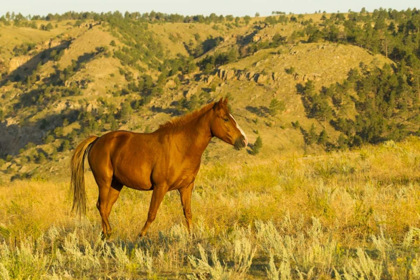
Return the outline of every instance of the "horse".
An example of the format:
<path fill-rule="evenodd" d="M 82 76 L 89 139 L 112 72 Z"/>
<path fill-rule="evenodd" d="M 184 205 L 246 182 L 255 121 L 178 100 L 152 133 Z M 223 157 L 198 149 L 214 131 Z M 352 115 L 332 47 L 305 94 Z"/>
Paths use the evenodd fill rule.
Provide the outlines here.
<path fill-rule="evenodd" d="M 230 112 L 228 106 L 228 100 L 222 98 L 217 102 L 209 103 L 200 109 L 184 116 L 173 119 L 162 125 L 155 131 L 151 133 L 138 133 L 127 131 L 115 131 L 107 133 L 100 137 L 96 136 L 89 136 L 77 146 L 71 159 L 71 190 L 73 194 L 73 201 L 72 210 L 80 215 L 86 213 L 86 193 L 84 175 L 84 163 L 86 156 L 99 190 L 99 194 L 96 206 L 99 211 L 102 221 L 102 233 L 104 237 L 108 237 L 112 231 L 109 221 L 111 210 L 118 198 L 123 186 L 142 191 L 153 191 L 150 203 L 147 219 L 140 233 L 140 237 L 144 237 L 151 224 L 155 219 L 158 209 L 166 193 L 173 190 L 178 190 L 188 230 L 191 234 L 192 222 L 191 199 L 195 179 L 200 167 L 202 155 L 212 138 L 216 137 L 238 149 L 245 148 L 248 144 L 247 137 Z"/>

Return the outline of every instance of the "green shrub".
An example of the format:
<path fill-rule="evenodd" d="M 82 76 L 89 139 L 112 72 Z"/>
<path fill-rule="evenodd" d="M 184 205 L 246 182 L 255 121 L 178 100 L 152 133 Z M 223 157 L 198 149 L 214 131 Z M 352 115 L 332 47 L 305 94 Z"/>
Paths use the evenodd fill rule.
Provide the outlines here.
<path fill-rule="evenodd" d="M 257 155 L 260 151 L 260 150 L 262 147 L 263 146 L 262 139 L 259 135 L 253 145 L 251 153 L 254 155 Z"/>

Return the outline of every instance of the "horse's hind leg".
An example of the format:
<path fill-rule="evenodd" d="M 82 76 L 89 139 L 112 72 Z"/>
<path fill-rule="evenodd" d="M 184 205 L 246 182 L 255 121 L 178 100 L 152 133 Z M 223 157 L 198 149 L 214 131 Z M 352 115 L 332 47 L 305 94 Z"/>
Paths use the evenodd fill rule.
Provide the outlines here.
<path fill-rule="evenodd" d="M 118 198 L 123 185 L 114 179 L 110 180 L 111 179 L 105 179 L 101 180 L 96 180 L 99 187 L 99 195 L 97 203 L 97 207 L 100 213 L 102 220 L 102 225 L 103 233 L 104 237 L 108 237 L 111 233 L 111 227 L 109 221 L 109 216 L 113 205 Z"/>
<path fill-rule="evenodd" d="M 98 183 L 99 190 L 99 194 L 98 201 L 96 204 L 96 206 L 98 209 L 102 219 L 102 233 L 104 237 L 108 237 L 108 232 L 109 224 L 108 219 L 106 215 L 106 202 L 108 199 L 108 195 L 110 187 L 110 182 L 109 185 L 106 183 L 102 183 L 100 184 Z"/>
<path fill-rule="evenodd" d="M 97 207 L 101 216 L 102 222 L 102 232 L 104 237 L 106 237 L 109 235 L 108 230 L 110 227 L 107 215 L 107 205 L 108 195 L 111 188 L 111 180 L 98 180 L 97 178 L 97 182 L 99 189 L 99 195 L 97 203 Z"/>
<path fill-rule="evenodd" d="M 108 235 L 112 233 L 112 230 L 109 223 L 109 216 L 112 209 L 112 207 L 118 198 L 123 185 L 119 182 L 114 177 L 110 186 L 106 202 L 106 213 L 107 231 Z"/>

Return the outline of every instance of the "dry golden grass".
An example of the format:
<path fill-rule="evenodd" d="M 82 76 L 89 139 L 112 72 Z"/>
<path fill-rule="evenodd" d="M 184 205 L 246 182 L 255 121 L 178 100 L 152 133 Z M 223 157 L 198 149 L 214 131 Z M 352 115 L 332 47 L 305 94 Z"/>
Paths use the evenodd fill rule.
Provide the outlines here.
<path fill-rule="evenodd" d="M 255 279 L 259 278 L 282 279 L 418 279 L 420 275 L 419 247 L 420 229 L 419 213 L 420 205 L 420 141 L 414 137 L 403 143 L 388 142 L 376 147 L 365 147 L 360 150 L 308 157 L 293 157 L 281 160 L 275 159 L 245 164 L 211 164 L 202 166 L 193 196 L 194 233 L 189 237 L 183 224 L 182 210 L 177 192 L 168 193 L 146 238 L 139 239 L 138 234 L 146 217 L 151 193 L 124 189 L 110 216 L 114 232 L 111 240 L 100 240 L 100 218 L 96 208 L 97 188 L 90 173 L 86 173 L 88 196 L 88 214 L 80 220 L 70 213 L 71 199 L 68 192 L 68 181 L 18 181 L 0 185 L 0 279 L 25 279 L 30 275 L 32 279 L 105 278 L 141 279 L 149 278 L 190 279 Z"/>
<path fill-rule="evenodd" d="M 60 24 L 57 28 L 47 31 L 25 27 L 6 26 L 2 26 L 0 29 L 1 46 L 11 50 L 17 45 L 24 43 L 33 43 L 38 44 L 47 41 L 51 38 L 55 37 L 60 34 L 67 32 L 67 28 L 74 28 Z M 43 24 L 47 25 L 49 23 L 45 21 L 36 21 L 39 26 Z M 69 22 L 74 23 L 74 20 Z"/>

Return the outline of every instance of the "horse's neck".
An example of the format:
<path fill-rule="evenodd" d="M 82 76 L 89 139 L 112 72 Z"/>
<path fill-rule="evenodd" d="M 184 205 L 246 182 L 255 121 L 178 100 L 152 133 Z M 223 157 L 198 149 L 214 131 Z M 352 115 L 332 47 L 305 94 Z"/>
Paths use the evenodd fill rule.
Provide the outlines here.
<path fill-rule="evenodd" d="M 190 123 L 183 129 L 181 133 L 185 143 L 180 143 L 184 148 L 185 153 L 192 154 L 196 155 L 201 157 L 201 155 L 204 151 L 208 145 L 212 137 L 210 126 L 211 118 L 211 113 L 213 112 L 208 112 L 198 118 L 194 120 Z"/>

